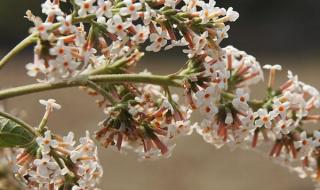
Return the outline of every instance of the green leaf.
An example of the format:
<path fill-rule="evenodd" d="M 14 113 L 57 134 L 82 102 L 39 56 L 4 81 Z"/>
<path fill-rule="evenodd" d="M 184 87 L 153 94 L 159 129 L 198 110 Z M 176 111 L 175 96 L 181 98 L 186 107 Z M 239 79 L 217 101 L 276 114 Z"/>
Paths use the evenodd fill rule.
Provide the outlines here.
<path fill-rule="evenodd" d="M 34 139 L 35 141 L 36 136 L 31 132 L 23 127 L 19 124 L 7 118 L 0 116 L 0 148 L 9 147 L 17 147 L 26 148 L 31 146 L 35 143 Z"/>

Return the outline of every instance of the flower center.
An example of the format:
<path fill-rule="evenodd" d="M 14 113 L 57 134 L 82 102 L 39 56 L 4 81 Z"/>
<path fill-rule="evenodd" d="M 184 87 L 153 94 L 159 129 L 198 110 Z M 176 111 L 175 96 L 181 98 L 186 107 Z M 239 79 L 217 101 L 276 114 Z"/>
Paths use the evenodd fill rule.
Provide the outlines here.
<path fill-rule="evenodd" d="M 121 25 L 117 25 L 116 27 L 118 31 L 122 31 L 124 27 Z"/>
<path fill-rule="evenodd" d="M 262 121 L 266 123 L 266 121 L 267 123 L 269 119 L 268 116 L 264 116 L 262 119 Z"/>
<path fill-rule="evenodd" d="M 129 6 L 128 8 L 131 12 L 135 11 L 135 6 L 133 5 Z"/>
<path fill-rule="evenodd" d="M 83 5 L 84 9 L 89 9 L 90 8 L 90 4 L 88 3 L 84 3 Z"/>
<path fill-rule="evenodd" d="M 282 112 L 286 109 L 282 106 L 281 106 L 277 109 L 281 112 Z"/>

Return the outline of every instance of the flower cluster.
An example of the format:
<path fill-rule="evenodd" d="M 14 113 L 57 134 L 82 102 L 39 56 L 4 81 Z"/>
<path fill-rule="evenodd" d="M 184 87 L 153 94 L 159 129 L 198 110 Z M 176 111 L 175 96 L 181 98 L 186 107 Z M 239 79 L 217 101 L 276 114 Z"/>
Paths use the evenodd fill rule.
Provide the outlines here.
<path fill-rule="evenodd" d="M 75 147 L 74 134 L 70 132 L 67 136 L 63 137 L 52 135 L 50 130 L 45 132 L 44 137 L 37 137 L 37 144 L 39 147 L 39 151 L 34 155 L 26 151 L 23 151 L 18 155 L 16 160 L 17 164 L 16 176 L 25 183 L 27 189 L 53 189 L 69 188 L 73 190 L 88 189 L 97 189 L 97 184 L 103 173 L 102 168 L 98 161 L 97 150 L 96 146 L 90 138 L 88 131 L 86 137 L 80 138 L 80 144 Z"/>
<path fill-rule="evenodd" d="M 185 83 L 187 99 L 191 107 L 198 110 L 204 118 L 197 128 L 198 133 L 202 135 L 207 142 L 214 144 L 219 147 L 229 141 L 233 141 L 236 144 L 244 138 L 251 131 L 255 129 L 254 123 L 255 119 L 254 115 L 256 115 L 249 105 L 249 86 L 263 80 L 263 75 L 260 65 L 255 59 L 255 58 L 231 46 L 222 49 L 222 56 L 218 59 L 206 59 L 192 63 L 194 67 L 201 71 L 199 75 L 194 76 Z"/>
<path fill-rule="evenodd" d="M 133 1 L 129 0 L 113 2 L 108 0 L 78 0 L 74 1 L 74 12 L 66 13 L 61 10 L 59 0 L 47 0 L 42 5 L 42 11 L 47 17 L 45 21 L 35 16 L 29 10 L 27 13 L 27 18 L 34 23 L 35 27 L 31 28 L 30 33 L 40 36 L 34 49 L 34 62 L 26 65 L 29 75 L 33 77 L 44 77 L 40 81 L 44 81 L 51 82 L 68 78 L 91 71 L 91 70 L 107 63 L 112 63 L 119 58 L 130 57 L 140 45 L 148 41 L 150 42 L 145 49 L 148 51 L 158 52 L 162 49 L 169 49 L 175 46 L 185 46 L 189 48 L 184 50 L 190 57 L 206 54 L 211 57 L 215 58 L 217 53 L 218 45 L 224 38 L 228 37 L 226 33 L 230 27 L 224 23 L 235 21 L 240 15 L 231 8 L 227 10 L 223 8 L 215 7 L 215 1 L 211 0 L 208 4 L 203 1 L 170 1 Z M 86 25 L 90 25 L 90 31 L 86 32 Z M 201 28 L 200 32 L 197 28 Z"/>
<path fill-rule="evenodd" d="M 216 60 L 209 62 L 205 60 L 203 62 L 193 63 L 193 66 L 200 68 L 202 72 L 194 77 L 187 80 L 186 87 L 186 92 L 190 106 L 199 111 L 204 119 L 196 128 L 198 133 L 202 135 L 205 141 L 214 145 L 218 148 L 226 144 L 232 147 L 240 146 L 247 147 L 249 143 L 252 147 L 256 147 L 260 139 L 275 142 L 270 152 L 270 156 L 277 159 L 281 158 L 282 162 L 291 169 L 300 173 L 300 176 L 308 176 L 318 180 L 320 168 L 316 163 L 320 160 L 319 153 L 319 132 L 317 131 L 310 133 L 302 128 L 302 123 L 312 122 L 316 122 L 320 119 L 320 115 L 314 115 L 312 111 L 320 106 L 320 100 L 319 91 L 313 87 L 298 80 L 298 76 L 293 75 L 291 71 L 288 72 L 288 80 L 282 84 L 279 88 L 275 89 L 274 84 L 276 72 L 282 69 L 280 65 L 266 65 L 262 68 L 269 70 L 268 88 L 266 98 L 260 101 L 250 100 L 250 93 L 249 86 L 263 80 L 263 75 L 259 63 L 251 56 L 230 46 L 223 49 L 224 55 L 220 60 Z M 301 160 L 297 167 L 297 160 Z"/>
<path fill-rule="evenodd" d="M 175 146 L 175 139 L 180 136 L 190 135 L 194 129 L 203 137 L 205 141 L 218 147 L 228 145 L 232 148 L 239 147 L 254 148 L 267 142 L 273 143 L 269 155 L 303 177 L 309 176 L 319 183 L 320 176 L 320 132 L 304 130 L 303 123 L 320 121 L 320 116 L 315 114 L 314 110 L 320 107 L 320 98 L 318 90 L 311 86 L 302 82 L 289 70 L 287 80 L 280 87 L 275 87 L 276 73 L 283 68 L 279 65 L 266 65 L 262 68 L 257 60 L 252 56 L 231 46 L 220 48 L 220 42 L 228 37 L 229 23 L 237 20 L 239 14 L 231 8 L 218 8 L 215 1 L 193 0 L 125 0 L 121 1 L 103 0 L 46 0 L 42 5 L 42 11 L 46 16 L 45 21 L 28 11 L 26 17 L 35 24 L 30 30 L 31 34 L 23 43 L 37 42 L 34 48 L 34 62 L 26 65 L 28 75 L 36 78 L 41 83 L 6 91 L 2 93 L 0 99 L 50 89 L 79 86 L 93 96 L 101 95 L 104 99 L 96 101 L 106 114 L 95 135 L 97 140 L 105 147 L 110 147 L 120 152 L 132 150 L 138 154 L 140 159 L 155 159 L 170 156 Z M 24 127 L 36 136 L 34 145 L 23 149 L 17 157 L 16 175 L 30 189 L 70 189 L 74 190 L 87 189 L 96 189 L 97 184 L 103 173 L 97 157 L 97 148 L 88 135 L 80 139 L 80 144 L 76 147 L 72 131 L 65 138 L 51 133 L 47 126 L 48 117 L 53 110 L 62 108 L 54 99 L 39 100 L 47 109 L 38 128 L 34 131 L 28 126 Z M 147 72 L 135 73 L 135 67 L 145 52 L 157 52 L 179 46 L 189 59 L 182 69 L 174 73 L 164 76 L 151 74 Z M 250 98 L 252 85 L 264 81 L 263 68 L 269 71 L 266 93 L 262 100 L 254 100 Z M 185 104 L 180 101 L 177 94 L 171 92 L 171 86 L 183 88 Z M 201 116 L 201 122 L 193 124 L 191 114 L 198 111 Z M 64 11 L 62 4 L 69 6 L 71 11 Z M 23 126 L 23 122 L 14 119 Z M 18 48 L 27 45 L 22 43 Z"/>
<path fill-rule="evenodd" d="M 48 189 L 57 190 L 62 188 L 65 189 L 79 190 L 84 189 L 97 189 L 97 184 L 102 176 L 103 171 L 98 159 L 97 148 L 94 142 L 90 138 L 89 132 L 88 131 L 85 137 L 80 138 L 80 143 L 77 147 L 74 139 L 74 135 L 71 131 L 67 136 L 61 137 L 57 135 L 53 135 L 49 129 L 43 133 L 43 136 L 36 137 L 36 146 L 37 148 L 32 151 L 28 150 L 21 150 L 19 154 L 17 155 L 16 160 L 17 167 L 15 172 L 17 177 L 25 184 L 27 189 Z M 47 110 L 55 107 L 61 108 L 53 99 L 47 101 L 43 100 L 40 102 L 46 105 Z"/>
<path fill-rule="evenodd" d="M 172 140 L 178 136 L 191 134 L 193 129 L 190 123 L 190 118 L 191 110 L 177 104 L 178 98 L 177 94 L 165 94 L 158 86 L 150 85 L 146 85 L 144 86 L 139 86 L 126 94 L 127 99 L 120 103 L 126 105 L 124 106 L 107 107 L 105 110 L 107 117 L 101 124 L 101 129 L 96 132 L 96 138 L 100 141 L 103 146 L 107 147 L 110 145 L 115 147 L 115 149 L 122 152 L 127 149 L 132 149 L 139 154 L 140 159 L 156 159 L 160 157 L 169 157 L 175 145 Z"/>

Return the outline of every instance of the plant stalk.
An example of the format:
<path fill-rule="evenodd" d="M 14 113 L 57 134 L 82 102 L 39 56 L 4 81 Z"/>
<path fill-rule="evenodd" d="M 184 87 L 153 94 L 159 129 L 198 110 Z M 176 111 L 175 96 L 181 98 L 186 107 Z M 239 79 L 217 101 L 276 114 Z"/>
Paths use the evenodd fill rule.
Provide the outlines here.
<path fill-rule="evenodd" d="M 23 95 L 46 91 L 55 89 L 59 89 L 63 88 L 81 86 L 89 86 L 88 80 L 96 83 L 120 83 L 124 82 L 143 83 L 166 86 L 182 87 L 181 83 L 175 79 L 171 79 L 171 78 L 167 76 L 157 75 L 133 74 L 107 74 L 103 75 L 81 76 L 74 78 L 76 79 L 62 81 L 53 83 L 38 83 L 6 89 L 0 91 L 0 101 L 5 99 Z"/>

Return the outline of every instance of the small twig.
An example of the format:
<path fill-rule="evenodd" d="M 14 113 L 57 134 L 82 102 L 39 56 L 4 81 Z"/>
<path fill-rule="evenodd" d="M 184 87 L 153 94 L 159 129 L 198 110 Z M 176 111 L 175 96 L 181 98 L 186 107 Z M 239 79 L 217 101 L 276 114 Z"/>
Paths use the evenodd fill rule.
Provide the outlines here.
<path fill-rule="evenodd" d="M 0 69 L 9 61 L 19 53 L 27 47 L 32 44 L 36 42 L 37 39 L 35 38 L 37 35 L 35 32 L 27 37 L 18 44 L 7 54 L 0 60 Z"/>

